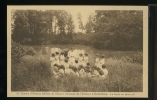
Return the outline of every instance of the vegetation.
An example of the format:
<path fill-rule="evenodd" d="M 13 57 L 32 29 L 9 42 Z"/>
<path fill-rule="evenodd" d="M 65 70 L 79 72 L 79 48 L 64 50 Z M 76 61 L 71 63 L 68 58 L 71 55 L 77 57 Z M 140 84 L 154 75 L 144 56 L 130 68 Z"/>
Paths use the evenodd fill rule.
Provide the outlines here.
<path fill-rule="evenodd" d="M 140 55 L 140 53 L 129 51 L 107 51 L 95 49 L 94 48 L 82 45 L 50 45 L 47 47 L 61 47 L 62 49 L 71 47 L 83 49 L 84 47 L 86 52 L 88 51 L 89 57 L 89 61 L 92 67 L 94 65 L 95 53 L 105 54 L 106 61 L 106 65 L 109 72 L 109 75 L 107 80 L 102 80 L 86 78 L 82 78 L 71 75 L 67 75 L 63 76 L 58 79 L 54 78 L 53 74 L 51 73 L 50 60 L 49 62 L 50 53 L 45 53 L 41 54 L 39 53 L 42 48 L 42 50 L 44 49 L 40 46 L 33 46 L 33 52 L 35 49 L 36 53 L 32 56 L 32 55 L 25 54 L 24 56 L 20 57 L 20 62 L 16 63 L 12 63 L 12 67 L 11 68 L 12 72 L 11 77 L 12 82 L 11 85 L 12 91 L 52 91 L 57 92 L 55 91 L 64 92 L 108 92 L 106 91 L 113 92 L 119 92 L 117 91 L 126 92 L 141 92 L 143 88 L 142 83 L 143 70 L 142 64 L 135 62 L 124 61 L 122 58 L 126 55 L 130 56 L 134 54 L 139 55 Z M 29 50 L 30 46 L 24 46 L 23 48 Z"/>
<path fill-rule="evenodd" d="M 82 24 L 81 13 L 78 14 L 78 21 L 80 25 L 81 32 L 75 33 L 73 28 L 75 28 L 71 14 L 63 10 L 48 10 L 44 11 L 30 10 L 16 10 L 11 18 L 15 21 L 12 25 L 12 38 L 11 57 L 12 61 L 11 72 L 11 87 L 12 91 L 42 91 L 79 92 L 108 92 L 106 91 L 113 92 L 141 92 L 143 88 L 142 83 L 143 69 L 142 65 L 143 61 L 143 20 L 142 11 L 106 11 L 108 10 L 103 11 L 99 10 L 89 16 L 88 21 L 85 26 Z M 46 45 L 48 47 L 58 47 L 62 49 L 69 48 L 83 49 L 88 52 L 90 65 L 93 66 L 96 53 L 105 54 L 106 64 L 109 74 L 107 80 L 102 80 L 86 78 L 82 78 L 71 75 L 67 75 L 63 76 L 56 80 L 51 72 L 50 61 L 50 52 L 48 53 L 44 50 Z M 55 22 L 53 18 L 55 16 L 58 22 L 56 25 L 59 29 L 59 33 L 57 34 L 57 30 L 52 31 L 52 22 Z M 86 34 L 82 33 L 85 29 Z"/>
<path fill-rule="evenodd" d="M 75 44 L 82 44 L 91 45 L 95 48 L 100 49 L 121 50 L 142 50 L 143 48 L 143 15 L 142 11 L 125 11 L 121 10 L 117 11 L 110 11 L 106 10 L 102 11 L 101 10 L 95 11 L 95 14 L 91 14 L 89 17 L 88 21 L 84 27 L 82 23 L 82 18 L 80 13 L 78 13 L 78 21 L 80 25 L 80 29 L 83 30 L 81 31 L 86 30 L 86 34 L 80 33 L 75 33 L 74 30 L 75 27 L 73 21 L 71 14 L 63 10 L 49 10 L 45 11 L 27 10 L 16 10 L 13 15 L 14 23 L 13 27 L 12 36 L 13 41 L 23 44 L 56 44 L 66 44 L 70 43 Z M 57 33 L 51 31 L 52 29 L 52 25 L 53 19 L 52 19 L 55 15 L 58 21 L 57 25 L 59 29 L 59 34 L 55 34 Z"/>

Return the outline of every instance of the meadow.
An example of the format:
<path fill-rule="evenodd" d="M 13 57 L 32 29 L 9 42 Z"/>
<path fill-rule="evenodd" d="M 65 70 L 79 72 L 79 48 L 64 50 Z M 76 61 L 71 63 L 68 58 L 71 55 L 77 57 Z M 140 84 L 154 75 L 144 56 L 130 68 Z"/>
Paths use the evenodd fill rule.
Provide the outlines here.
<path fill-rule="evenodd" d="M 69 45 L 71 44 L 65 45 L 56 44 L 54 45 L 45 45 L 41 46 L 37 45 L 30 46 L 26 45 L 22 46 L 27 50 L 29 50 L 34 53 L 28 53 L 23 56 L 20 58 L 20 62 L 16 63 L 12 63 L 11 70 L 11 87 L 12 91 L 39 91 L 70 92 L 142 92 L 143 90 L 143 67 L 141 59 L 143 54 L 138 52 L 139 51 L 123 51 L 99 50 L 89 46 L 83 45 Z M 104 54 L 106 59 L 106 65 L 109 72 L 108 77 L 106 80 L 94 80 L 86 77 L 82 78 L 70 75 L 66 75 L 61 77 L 62 78 L 56 79 L 54 78 L 50 68 L 50 52 L 48 53 L 44 52 L 45 47 L 53 48 L 54 47 L 58 47 L 62 49 L 68 48 L 69 50 L 72 46 L 75 49 L 84 49 L 86 53 L 88 53 L 89 57 L 89 61 L 92 67 L 94 64 L 95 54 L 99 53 L 100 54 Z M 32 47 L 31 51 L 30 49 Z"/>

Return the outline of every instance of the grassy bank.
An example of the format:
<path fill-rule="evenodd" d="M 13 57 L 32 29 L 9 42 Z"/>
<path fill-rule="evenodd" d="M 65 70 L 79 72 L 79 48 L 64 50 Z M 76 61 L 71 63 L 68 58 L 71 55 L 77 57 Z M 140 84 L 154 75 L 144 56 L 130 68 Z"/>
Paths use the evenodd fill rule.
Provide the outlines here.
<path fill-rule="evenodd" d="M 126 92 L 141 92 L 143 88 L 142 83 L 142 77 L 143 73 L 142 68 L 143 70 L 142 64 L 137 63 L 125 62 L 121 59 L 124 56 L 128 56 L 137 53 L 136 51 L 108 51 L 93 49 L 92 47 L 80 45 L 52 45 L 47 47 L 55 47 L 68 48 L 72 47 L 74 48 L 85 49 L 85 50 L 89 55 L 89 61 L 93 66 L 95 55 L 96 53 L 105 54 L 106 60 L 106 65 L 109 72 L 109 76 L 107 80 L 103 81 L 100 81 L 87 78 L 80 78 L 75 76 L 69 75 L 64 76 L 58 79 L 54 78 L 52 73 L 51 73 L 49 57 L 50 57 L 50 53 L 46 54 L 37 53 L 42 50 L 42 47 L 38 46 L 33 46 L 33 47 L 37 52 L 36 54 L 32 56 L 30 55 L 26 55 L 21 58 L 19 63 L 13 64 L 12 64 L 11 68 L 12 72 L 11 77 L 12 81 L 11 86 L 12 91 L 46 91 L 73 92 L 108 92 L 106 91 L 113 92 L 119 92 L 117 91 Z M 25 46 L 26 49 L 30 46 Z"/>

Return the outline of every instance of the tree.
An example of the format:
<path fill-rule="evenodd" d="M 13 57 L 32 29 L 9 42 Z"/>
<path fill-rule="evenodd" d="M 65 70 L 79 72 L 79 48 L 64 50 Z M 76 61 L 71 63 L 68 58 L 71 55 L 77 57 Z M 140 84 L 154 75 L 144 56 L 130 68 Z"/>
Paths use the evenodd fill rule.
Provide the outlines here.
<path fill-rule="evenodd" d="M 95 27 L 95 17 L 93 13 L 91 13 L 88 18 L 88 20 L 85 26 L 85 29 L 87 34 L 92 32 L 96 30 L 94 29 Z"/>
<path fill-rule="evenodd" d="M 83 30 L 82 31 L 83 34 L 84 27 L 82 21 L 82 16 L 80 12 L 77 14 L 77 16 L 79 25 L 79 29 Z"/>
<path fill-rule="evenodd" d="M 143 24 L 142 11 L 106 11 L 108 10 L 104 11 L 99 10 L 94 12 L 96 12 L 95 18 L 96 17 L 95 29 L 95 33 L 96 33 L 93 37 L 93 39 L 97 37 L 96 41 L 97 45 L 103 44 L 102 48 L 116 49 L 121 50 L 138 50 L 143 48 Z M 100 41 L 105 41 L 103 42 L 98 42 Z"/>

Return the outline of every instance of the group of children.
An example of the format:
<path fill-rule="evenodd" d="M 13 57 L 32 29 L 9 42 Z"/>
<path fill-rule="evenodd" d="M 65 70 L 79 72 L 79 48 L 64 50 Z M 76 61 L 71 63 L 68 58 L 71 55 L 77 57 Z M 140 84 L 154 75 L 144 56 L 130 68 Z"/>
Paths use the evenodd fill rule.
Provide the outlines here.
<path fill-rule="evenodd" d="M 60 53 L 57 51 L 54 52 L 50 58 L 52 71 L 57 77 L 58 73 L 66 74 L 64 73 L 70 74 L 74 74 L 81 77 L 82 75 L 82 77 L 87 76 L 91 77 L 96 76 L 104 77 L 105 78 L 108 74 L 108 70 L 106 68 L 105 63 L 105 59 L 104 55 L 102 55 L 96 54 L 96 59 L 94 60 L 95 64 L 95 66 L 91 66 L 89 62 L 88 61 L 88 54 L 83 51 L 85 50 L 76 50 L 78 49 L 74 50 L 72 47 L 70 51 L 61 51 Z"/>

